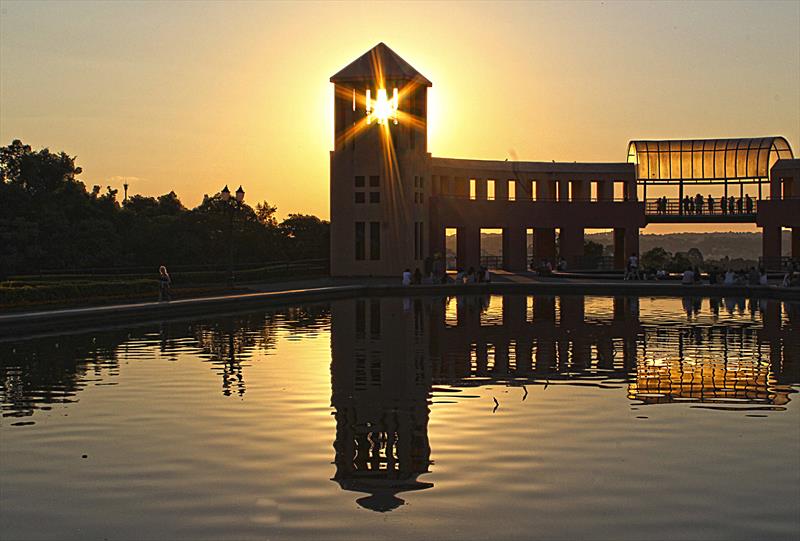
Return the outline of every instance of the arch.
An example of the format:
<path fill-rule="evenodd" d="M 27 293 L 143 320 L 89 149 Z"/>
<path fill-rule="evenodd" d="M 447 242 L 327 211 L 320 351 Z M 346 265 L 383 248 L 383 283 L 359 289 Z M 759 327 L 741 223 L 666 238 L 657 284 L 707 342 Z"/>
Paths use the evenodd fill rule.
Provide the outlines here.
<path fill-rule="evenodd" d="M 662 184 L 674 181 L 688 181 L 721 182 L 729 180 L 758 180 L 768 178 L 771 166 L 779 159 L 793 159 L 793 152 L 787 140 L 779 135 L 759 138 L 689 140 L 638 140 L 629 142 L 627 162 L 635 164 L 637 177 L 640 181 Z"/>

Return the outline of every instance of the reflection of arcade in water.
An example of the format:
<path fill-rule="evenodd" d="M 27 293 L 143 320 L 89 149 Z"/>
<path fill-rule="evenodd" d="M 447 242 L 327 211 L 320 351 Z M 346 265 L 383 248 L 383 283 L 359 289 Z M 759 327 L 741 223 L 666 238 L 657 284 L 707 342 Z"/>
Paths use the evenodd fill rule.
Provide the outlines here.
<path fill-rule="evenodd" d="M 627 383 L 629 398 L 646 404 L 685 400 L 779 407 L 789 401 L 790 385 L 799 383 L 798 362 L 800 343 L 797 332 L 798 306 L 773 301 L 747 302 L 742 299 L 684 299 L 685 317 L 677 318 L 674 310 L 665 315 L 656 313 L 640 316 L 639 298 L 491 296 L 483 295 L 452 298 L 391 298 L 338 301 L 332 304 L 332 401 L 337 423 L 334 479 L 345 489 L 368 493 L 357 502 L 370 509 L 386 511 L 403 504 L 397 493 L 431 487 L 417 478 L 430 470 L 430 450 L 427 434 L 430 395 L 433 385 L 474 386 L 497 383 L 519 385 L 572 383 L 606 386 Z M 740 314 L 735 318 L 725 318 L 727 312 Z"/>

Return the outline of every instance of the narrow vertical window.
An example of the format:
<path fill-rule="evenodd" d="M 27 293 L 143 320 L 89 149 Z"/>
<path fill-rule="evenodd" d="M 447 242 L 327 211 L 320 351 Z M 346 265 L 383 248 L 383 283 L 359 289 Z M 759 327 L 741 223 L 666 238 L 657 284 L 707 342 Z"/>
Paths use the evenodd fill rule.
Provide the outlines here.
<path fill-rule="evenodd" d="M 365 260 L 365 222 L 355 222 L 355 260 Z"/>
<path fill-rule="evenodd" d="M 494 200 L 495 198 L 495 180 L 487 180 L 487 199 L 490 200 Z"/>
<path fill-rule="evenodd" d="M 516 181 L 514 180 L 509 180 L 508 183 L 508 198 L 511 202 L 516 200 Z"/>
<path fill-rule="evenodd" d="M 475 179 L 470 179 L 469 182 L 469 197 L 471 200 L 475 200 L 477 195 L 477 184 Z"/>
<path fill-rule="evenodd" d="M 418 260 L 424 259 L 424 223 L 419 221 L 419 255 Z"/>
<path fill-rule="evenodd" d="M 381 222 L 370 222 L 370 260 L 380 260 L 381 254 L 380 224 Z"/>
<path fill-rule="evenodd" d="M 414 222 L 414 259 L 419 259 L 419 222 Z"/>

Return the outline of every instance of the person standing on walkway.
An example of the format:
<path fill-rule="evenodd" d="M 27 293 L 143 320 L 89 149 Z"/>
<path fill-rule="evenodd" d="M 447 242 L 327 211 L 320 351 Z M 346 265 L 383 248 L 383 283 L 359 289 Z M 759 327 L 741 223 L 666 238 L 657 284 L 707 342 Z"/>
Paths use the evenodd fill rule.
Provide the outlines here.
<path fill-rule="evenodd" d="M 171 279 L 167 271 L 166 267 L 162 265 L 159 269 L 159 302 L 163 302 L 164 300 L 169 301 L 171 300 L 170 288 L 171 286 Z"/>

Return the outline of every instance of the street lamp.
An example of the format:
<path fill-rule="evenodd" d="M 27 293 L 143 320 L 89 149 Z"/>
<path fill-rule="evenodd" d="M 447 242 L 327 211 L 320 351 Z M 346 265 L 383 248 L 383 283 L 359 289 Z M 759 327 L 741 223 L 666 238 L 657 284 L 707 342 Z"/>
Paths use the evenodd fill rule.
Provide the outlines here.
<path fill-rule="evenodd" d="M 243 203 L 245 193 L 241 185 L 237 190 L 233 202 L 231 202 L 231 192 L 226 184 L 220 193 L 222 201 L 226 203 L 229 218 L 228 223 L 228 237 L 227 241 L 228 247 L 228 284 L 231 289 L 233 287 L 235 279 L 233 264 L 233 229 L 234 207 L 240 207 Z"/>

